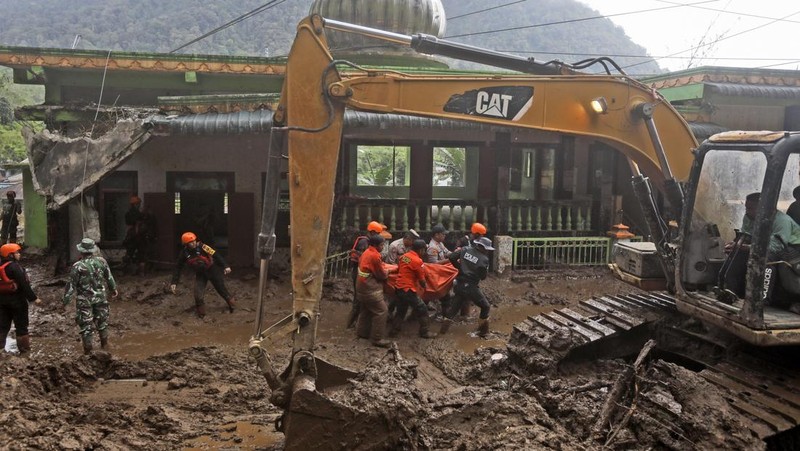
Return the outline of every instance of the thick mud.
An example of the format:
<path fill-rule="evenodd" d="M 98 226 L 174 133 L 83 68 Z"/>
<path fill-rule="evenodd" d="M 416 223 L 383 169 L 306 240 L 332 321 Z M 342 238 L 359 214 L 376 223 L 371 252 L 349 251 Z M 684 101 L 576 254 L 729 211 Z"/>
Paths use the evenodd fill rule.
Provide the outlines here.
<path fill-rule="evenodd" d="M 326 282 L 318 333 L 318 356 L 361 373 L 349 384 L 325 395 L 355 411 L 369 414 L 376 422 L 363 425 L 353 437 L 339 437 L 326 443 L 328 449 L 600 449 L 760 449 L 766 445 L 743 424 L 748 420 L 724 401 L 724 395 L 693 370 L 656 358 L 650 359 L 612 416 L 601 437 L 592 436 L 592 428 L 615 382 L 634 359 L 590 360 L 555 374 L 531 374 L 514 367 L 506 347 L 513 325 L 530 315 L 570 305 L 594 295 L 634 293 L 638 290 L 617 280 L 605 269 L 568 270 L 521 273 L 506 278 L 490 277 L 482 286 L 492 305 L 491 334 L 485 339 L 476 337 L 477 311 L 459 319 L 446 336 L 430 340 L 419 339 L 414 320 L 407 321 L 393 351 L 375 348 L 344 327 L 351 296 L 349 279 Z M 192 313 L 192 278 L 185 274 L 177 295 L 165 294 L 168 272 L 139 277 L 117 273 L 121 296 L 111 302 L 111 351 L 83 355 L 74 320 L 74 306 L 59 310 L 64 280 L 49 276 L 52 262 L 44 257 L 30 263 L 38 294 L 47 303 L 31 309 L 32 353 L 23 358 L 0 352 L 0 449 L 283 449 L 284 437 L 273 428 L 281 412 L 269 403 L 269 389 L 247 353 L 247 342 L 254 329 L 257 279 L 254 270 L 235 270 L 227 282 L 241 305 L 232 315 L 210 287 L 206 295 L 208 314 L 202 321 Z M 275 271 L 267 291 L 266 325 L 289 314 L 291 290 L 287 274 Z M 277 339 L 268 350 L 279 365 L 290 355 L 291 342 Z"/>

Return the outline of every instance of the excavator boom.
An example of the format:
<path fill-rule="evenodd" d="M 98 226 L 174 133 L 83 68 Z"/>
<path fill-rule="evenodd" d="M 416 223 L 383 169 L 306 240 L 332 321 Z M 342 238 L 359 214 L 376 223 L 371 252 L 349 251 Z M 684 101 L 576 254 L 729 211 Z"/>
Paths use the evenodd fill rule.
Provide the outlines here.
<path fill-rule="evenodd" d="M 324 33 L 325 19 L 312 15 L 300 23 L 288 60 L 281 102 L 273 117 L 273 133 L 281 134 L 288 145 L 291 236 L 291 255 L 293 311 L 281 329 L 291 331 L 294 340 L 293 355 L 288 368 L 279 376 L 271 367 L 268 354 L 261 344 L 267 335 L 261 331 L 260 318 L 250 347 L 273 390 L 272 403 L 290 410 L 296 393 L 315 392 L 318 366 L 313 353 L 334 195 L 334 187 L 345 108 L 382 113 L 392 113 L 478 122 L 504 127 L 552 131 L 590 137 L 619 149 L 661 188 L 666 180 L 686 178 L 691 166 L 693 149 L 697 144 L 685 121 L 664 99 L 641 83 L 624 75 L 555 75 L 418 76 L 383 70 L 367 70 L 348 62 L 335 60 L 329 52 Z M 260 240 L 262 258 L 271 256 L 266 224 Z M 265 193 L 265 199 L 275 199 L 278 193 Z M 666 143 L 660 143 L 659 135 L 670 137 Z M 488 50 L 493 60 L 502 58 Z M 288 418 L 283 427 L 293 428 Z M 598 112 L 591 107 L 593 103 L 600 107 Z M 405 41 L 400 34 L 394 41 Z M 293 426 L 301 430 L 309 425 Z"/>

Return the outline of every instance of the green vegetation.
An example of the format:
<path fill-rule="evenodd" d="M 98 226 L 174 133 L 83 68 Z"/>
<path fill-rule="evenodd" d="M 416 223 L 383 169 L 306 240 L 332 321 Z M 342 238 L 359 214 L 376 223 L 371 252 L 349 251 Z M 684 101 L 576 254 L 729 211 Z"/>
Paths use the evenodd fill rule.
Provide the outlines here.
<path fill-rule="evenodd" d="M 12 83 L 12 73 L 11 69 L 0 67 L 0 164 L 17 163 L 25 159 L 26 154 L 24 141 L 21 132 L 23 125 L 14 119 L 14 108 L 25 105 L 37 104 L 43 102 L 43 88 L 39 86 L 16 85 Z"/>
<path fill-rule="evenodd" d="M 466 168 L 466 149 L 462 147 L 434 147 L 433 152 L 433 186 L 442 186 L 461 187 L 465 186 Z"/>
<path fill-rule="evenodd" d="M 410 153 L 410 146 L 385 146 L 359 145 L 356 152 L 357 156 L 357 184 L 361 186 L 408 186 L 410 181 L 407 172 Z"/>

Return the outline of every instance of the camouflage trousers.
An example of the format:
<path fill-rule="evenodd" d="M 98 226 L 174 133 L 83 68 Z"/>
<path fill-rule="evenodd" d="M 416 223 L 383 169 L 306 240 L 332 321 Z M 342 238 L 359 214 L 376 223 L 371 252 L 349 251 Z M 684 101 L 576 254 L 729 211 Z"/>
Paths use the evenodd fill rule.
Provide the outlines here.
<path fill-rule="evenodd" d="M 94 329 L 100 332 L 106 330 L 108 326 L 109 311 L 110 311 L 108 302 L 102 302 L 94 304 L 86 302 L 78 302 L 76 310 L 76 322 L 79 327 L 79 332 L 82 337 L 91 336 Z"/>

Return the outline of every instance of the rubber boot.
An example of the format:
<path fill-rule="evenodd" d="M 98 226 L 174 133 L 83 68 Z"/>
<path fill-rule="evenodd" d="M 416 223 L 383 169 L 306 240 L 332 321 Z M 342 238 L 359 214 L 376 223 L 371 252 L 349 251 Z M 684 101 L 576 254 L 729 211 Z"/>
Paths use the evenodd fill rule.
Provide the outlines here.
<path fill-rule="evenodd" d="M 202 319 L 205 317 L 206 313 L 205 305 L 197 305 L 196 308 L 196 313 L 199 318 Z"/>
<path fill-rule="evenodd" d="M 106 329 L 99 331 L 100 340 L 101 344 L 101 348 L 104 350 L 108 350 L 109 348 L 108 335 L 108 331 L 109 330 Z"/>
<path fill-rule="evenodd" d="M 482 337 L 486 337 L 488 335 L 489 331 L 489 320 L 488 318 L 486 319 L 481 319 L 477 330 L 478 336 Z"/>
<path fill-rule="evenodd" d="M 402 325 L 404 318 L 396 312 L 394 317 L 392 318 L 391 327 L 389 334 L 390 337 L 394 337 L 398 336 L 401 330 Z"/>
<path fill-rule="evenodd" d="M 234 313 L 235 308 L 237 305 L 237 303 L 235 297 L 233 297 L 226 301 L 228 306 L 229 311 L 230 313 Z"/>
<path fill-rule="evenodd" d="M 17 339 L 17 343 L 18 349 L 20 354 L 24 354 L 30 351 L 30 336 L 28 335 L 24 335 L 22 336 L 18 336 Z"/>
<path fill-rule="evenodd" d="M 426 313 L 419 316 L 419 336 L 422 338 L 429 339 L 434 338 L 438 335 L 434 332 L 430 332 L 430 318 Z"/>
<path fill-rule="evenodd" d="M 82 339 L 84 355 L 88 355 L 92 353 L 93 347 L 92 342 L 92 338 L 91 334 L 86 336 L 82 336 Z"/>
<path fill-rule="evenodd" d="M 443 335 L 447 333 L 452 324 L 452 320 L 446 317 L 443 317 L 440 328 L 439 335 Z"/>

